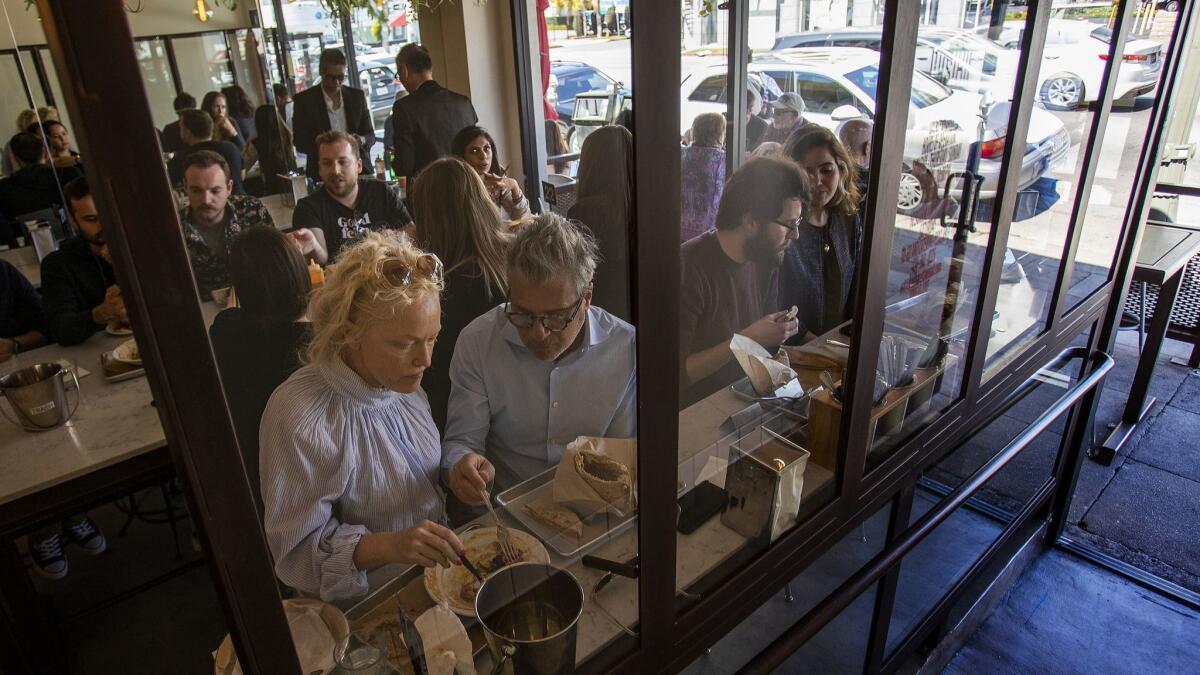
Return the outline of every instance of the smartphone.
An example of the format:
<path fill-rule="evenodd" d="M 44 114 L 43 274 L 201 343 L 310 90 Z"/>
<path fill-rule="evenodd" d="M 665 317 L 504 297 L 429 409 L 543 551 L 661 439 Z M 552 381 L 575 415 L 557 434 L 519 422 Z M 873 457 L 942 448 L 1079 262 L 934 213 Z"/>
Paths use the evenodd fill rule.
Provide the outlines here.
<path fill-rule="evenodd" d="M 682 534 L 691 534 L 711 518 L 723 511 L 728 501 L 728 496 L 725 490 L 708 481 L 704 481 L 696 485 L 694 489 L 682 496 L 678 502 L 680 509 L 677 529 Z"/>

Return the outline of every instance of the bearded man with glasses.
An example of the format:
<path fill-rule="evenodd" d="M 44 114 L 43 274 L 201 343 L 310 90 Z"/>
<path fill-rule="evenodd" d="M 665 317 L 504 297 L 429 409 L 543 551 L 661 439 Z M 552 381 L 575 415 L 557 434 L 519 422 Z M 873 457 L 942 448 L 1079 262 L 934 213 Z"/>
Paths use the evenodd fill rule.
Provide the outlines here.
<path fill-rule="evenodd" d="M 796 239 L 804 203 L 809 197 L 808 179 L 793 161 L 767 157 L 750 159 L 735 172 L 723 189 L 714 229 L 690 240 L 681 247 L 680 341 L 681 403 L 685 408 L 744 376 L 728 344 L 735 333 L 749 338 L 771 351 L 797 332 L 796 307 L 778 312 L 779 270 L 789 244 Z"/>
<path fill-rule="evenodd" d="M 597 242 L 581 227 L 555 214 L 542 214 L 517 233 L 507 252 L 508 301 L 474 320 L 460 333 L 450 367 L 451 390 L 443 446 L 443 468 L 456 494 L 473 491 L 482 499 L 486 484 L 472 463 L 458 461 L 477 452 L 495 467 L 494 494 L 556 465 L 566 445 L 582 435 L 600 437 L 633 437 L 636 427 L 636 372 L 634 327 L 592 304 L 592 282 L 597 260 Z"/>

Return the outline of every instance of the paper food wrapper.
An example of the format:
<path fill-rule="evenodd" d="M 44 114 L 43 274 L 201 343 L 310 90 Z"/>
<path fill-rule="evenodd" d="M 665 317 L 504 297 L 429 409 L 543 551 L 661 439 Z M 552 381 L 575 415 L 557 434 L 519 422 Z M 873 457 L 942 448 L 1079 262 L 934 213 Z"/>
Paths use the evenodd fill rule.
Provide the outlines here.
<path fill-rule="evenodd" d="M 420 635 L 424 654 L 426 669 L 429 675 L 476 675 L 473 659 L 471 642 L 459 617 L 444 605 L 437 605 L 420 615 L 414 622 L 415 627 Z"/>
<path fill-rule="evenodd" d="M 796 372 L 790 367 L 787 354 L 782 348 L 773 356 L 764 348 L 752 339 L 735 333 L 730 343 L 730 348 L 741 367 L 748 377 L 758 396 L 769 396 L 778 388 L 796 378 Z"/>
<path fill-rule="evenodd" d="M 636 460 L 636 438 L 601 438 L 581 436 L 566 446 L 558 465 L 553 482 L 553 497 L 556 502 L 572 509 L 583 519 L 596 513 L 606 512 L 619 516 L 626 516 L 636 511 L 636 483 L 637 479 Z M 631 488 L 630 498 L 613 503 L 605 499 L 576 469 L 575 456 L 583 450 L 606 456 L 630 468 Z"/>
<path fill-rule="evenodd" d="M 316 610 L 306 608 L 296 611 L 291 609 L 286 610 L 293 641 L 303 672 L 310 673 L 317 671 L 324 673 L 329 672 L 334 667 L 333 654 L 335 642 L 326 623 Z"/>
<path fill-rule="evenodd" d="M 803 490 L 805 464 L 789 466 L 786 471 L 780 472 L 780 479 L 775 498 L 775 508 L 771 525 L 771 541 L 775 540 L 779 535 L 788 530 L 796 524 Z"/>
<path fill-rule="evenodd" d="M 318 611 L 309 607 L 298 607 L 285 603 L 285 613 L 302 672 L 307 673 L 331 673 L 335 665 L 333 655 L 335 640 L 327 624 Z M 216 656 L 219 671 L 223 670 L 233 675 L 242 675 L 242 670 L 231 648 L 229 652 L 232 663 L 220 663 L 220 649 Z"/>

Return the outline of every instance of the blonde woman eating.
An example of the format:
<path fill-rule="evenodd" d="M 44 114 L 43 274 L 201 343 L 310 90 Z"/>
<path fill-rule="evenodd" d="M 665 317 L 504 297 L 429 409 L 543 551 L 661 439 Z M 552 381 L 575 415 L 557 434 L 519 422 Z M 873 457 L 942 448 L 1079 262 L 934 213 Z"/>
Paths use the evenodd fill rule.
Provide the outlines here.
<path fill-rule="evenodd" d="M 444 499 L 437 483 L 441 458 L 439 435 L 420 385 L 439 332 L 443 266 L 435 256 L 421 252 L 398 232 L 372 233 L 342 253 L 323 286 L 314 293 L 309 307 L 313 337 L 302 367 L 275 391 L 266 407 L 260 429 L 260 464 L 266 533 L 280 579 L 302 593 L 338 603 L 363 597 L 369 590 L 366 571 L 392 562 L 430 567 L 458 565 L 463 544 L 444 524 Z M 484 457 L 473 455 L 460 460 L 451 474 L 451 489 L 463 500 L 474 505 L 494 470 Z"/>

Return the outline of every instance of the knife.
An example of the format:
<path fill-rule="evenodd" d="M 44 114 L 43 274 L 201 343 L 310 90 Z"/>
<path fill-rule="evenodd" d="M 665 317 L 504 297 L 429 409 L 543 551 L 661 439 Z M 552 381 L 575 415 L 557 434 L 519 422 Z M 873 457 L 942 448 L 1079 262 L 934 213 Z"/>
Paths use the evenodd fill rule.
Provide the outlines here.
<path fill-rule="evenodd" d="M 482 583 L 484 579 L 480 573 L 466 555 L 465 551 L 459 554 L 459 557 L 462 564 L 474 577 Z"/>

